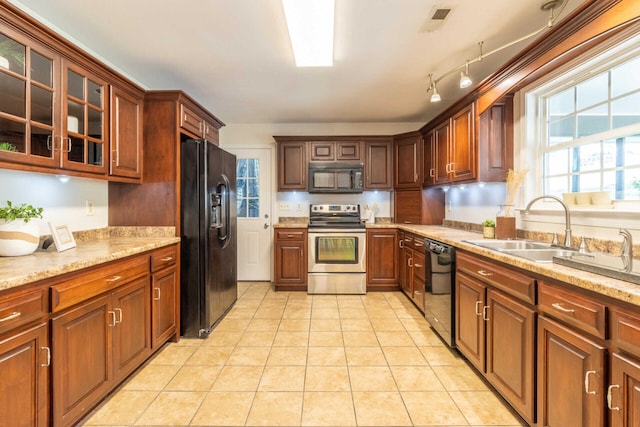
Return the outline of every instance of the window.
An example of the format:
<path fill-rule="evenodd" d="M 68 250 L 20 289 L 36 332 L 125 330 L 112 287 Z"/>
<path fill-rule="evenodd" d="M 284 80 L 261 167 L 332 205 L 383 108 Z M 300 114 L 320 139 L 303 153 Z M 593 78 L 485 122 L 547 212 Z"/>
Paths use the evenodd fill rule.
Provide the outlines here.
<path fill-rule="evenodd" d="M 260 208 L 259 203 L 259 159 L 237 159 L 237 218 L 255 218 L 259 217 Z"/>
<path fill-rule="evenodd" d="M 640 36 L 613 48 L 527 93 L 528 105 L 535 105 L 539 150 L 542 161 L 541 177 L 543 194 L 561 195 L 570 192 L 607 191 L 612 200 L 638 199 L 640 195 L 640 77 Z"/>

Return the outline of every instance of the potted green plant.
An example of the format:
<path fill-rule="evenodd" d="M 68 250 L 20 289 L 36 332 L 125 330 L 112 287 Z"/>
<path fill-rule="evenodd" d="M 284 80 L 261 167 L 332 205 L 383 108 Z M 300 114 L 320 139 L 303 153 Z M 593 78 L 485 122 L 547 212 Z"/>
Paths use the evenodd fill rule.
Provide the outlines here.
<path fill-rule="evenodd" d="M 0 256 L 19 256 L 33 253 L 38 247 L 40 237 L 38 224 L 31 219 L 42 218 L 43 208 L 26 204 L 22 204 L 18 206 L 14 205 L 8 200 L 6 206 L 0 208 Z"/>
<path fill-rule="evenodd" d="M 494 220 L 490 219 L 485 219 L 481 224 L 483 227 L 483 237 L 491 239 L 495 238 L 495 228 L 496 224 Z"/>
<path fill-rule="evenodd" d="M 15 152 L 17 151 L 17 147 L 15 145 L 8 142 L 0 142 L 0 150 Z"/>

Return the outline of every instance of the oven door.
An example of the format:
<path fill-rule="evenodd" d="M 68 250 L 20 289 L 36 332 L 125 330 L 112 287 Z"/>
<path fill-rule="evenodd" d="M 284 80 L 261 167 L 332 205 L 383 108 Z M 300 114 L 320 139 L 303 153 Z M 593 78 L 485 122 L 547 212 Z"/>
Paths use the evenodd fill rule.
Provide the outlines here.
<path fill-rule="evenodd" d="M 362 273 L 366 272 L 365 268 L 366 258 L 366 233 L 363 228 L 362 230 L 334 230 L 310 231 L 308 234 L 309 241 L 308 256 L 308 273 Z"/>

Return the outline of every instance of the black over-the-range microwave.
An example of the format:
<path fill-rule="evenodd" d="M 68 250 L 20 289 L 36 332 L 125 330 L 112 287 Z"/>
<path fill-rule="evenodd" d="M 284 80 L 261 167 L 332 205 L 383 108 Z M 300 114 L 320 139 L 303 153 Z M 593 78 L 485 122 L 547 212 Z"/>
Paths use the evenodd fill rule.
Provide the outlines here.
<path fill-rule="evenodd" d="M 359 193 L 363 192 L 363 179 L 364 165 L 360 163 L 326 162 L 311 162 L 308 167 L 308 189 L 309 193 Z"/>

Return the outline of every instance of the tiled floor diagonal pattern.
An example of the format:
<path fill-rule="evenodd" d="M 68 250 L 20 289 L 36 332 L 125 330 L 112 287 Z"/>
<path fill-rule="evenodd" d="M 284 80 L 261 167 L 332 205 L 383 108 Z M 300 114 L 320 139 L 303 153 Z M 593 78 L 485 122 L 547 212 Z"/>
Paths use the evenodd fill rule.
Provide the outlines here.
<path fill-rule="evenodd" d="M 400 292 L 370 293 L 366 295 L 310 295 L 300 292 L 274 292 L 267 282 L 240 282 L 238 301 L 206 340 L 184 339 L 166 346 L 107 400 L 83 421 L 83 426 L 188 426 L 523 426 L 520 421 L 465 362 L 442 343 L 409 300 Z"/>

